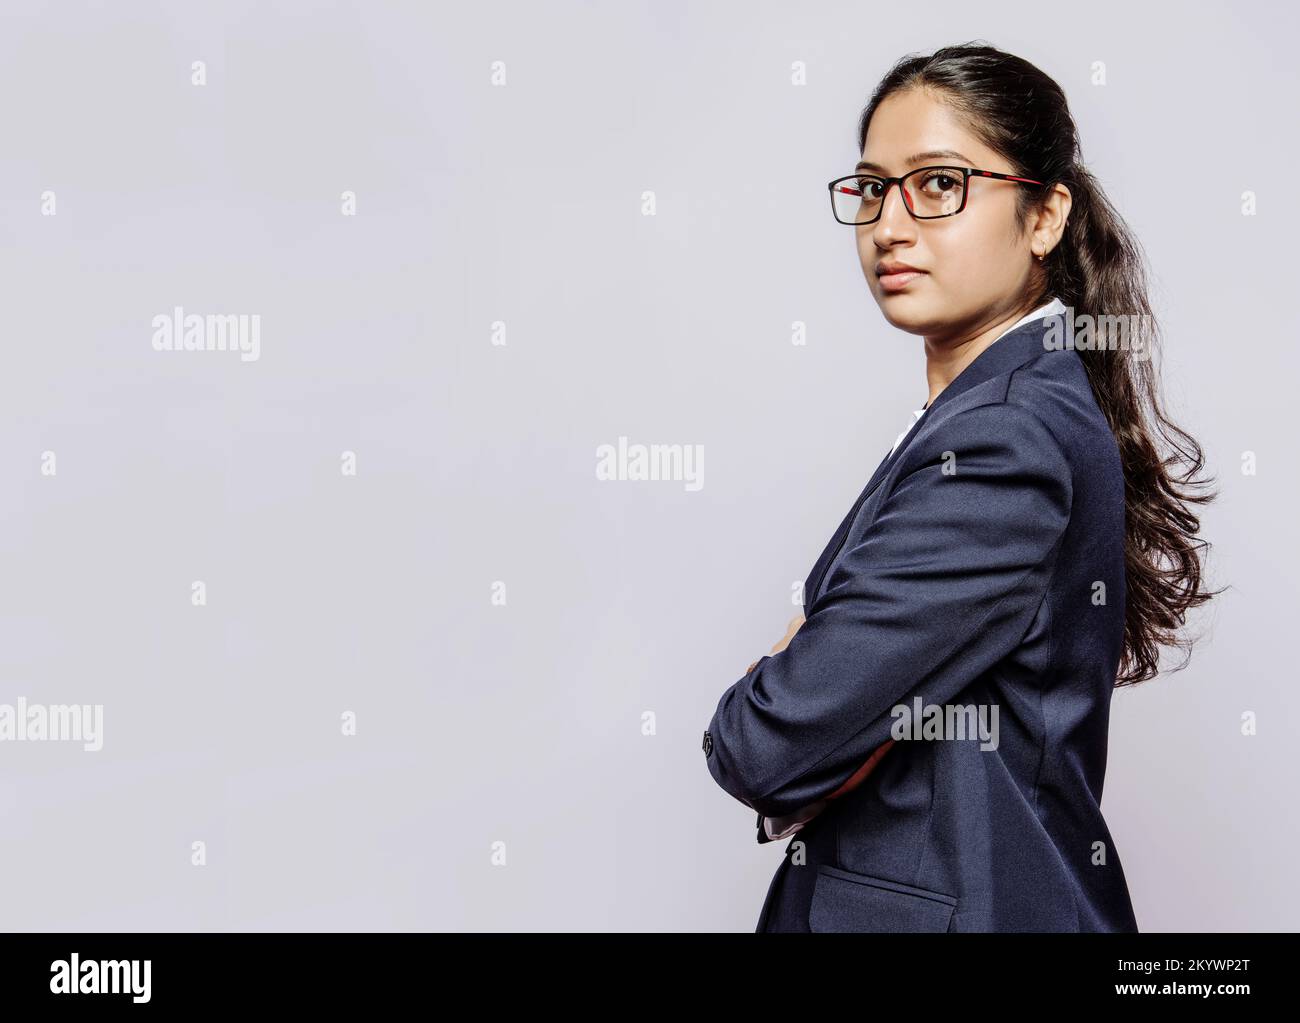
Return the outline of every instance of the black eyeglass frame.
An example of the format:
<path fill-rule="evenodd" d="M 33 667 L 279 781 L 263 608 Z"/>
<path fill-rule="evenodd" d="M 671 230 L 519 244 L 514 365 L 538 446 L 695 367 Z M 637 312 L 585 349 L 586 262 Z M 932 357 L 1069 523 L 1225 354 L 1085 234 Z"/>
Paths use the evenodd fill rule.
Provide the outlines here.
<path fill-rule="evenodd" d="M 944 164 L 917 168 L 902 176 L 888 177 L 861 172 L 841 177 L 830 181 L 827 186 L 834 216 L 837 222 L 849 226 L 861 226 L 877 222 L 882 214 L 889 187 L 897 182 L 903 197 L 905 207 L 913 219 L 922 220 L 939 219 L 957 215 L 966 208 L 969 195 L 969 181 L 972 176 L 1012 181 L 1018 183 L 1041 186 L 1044 182 L 1015 175 L 973 168 L 959 167 Z M 952 212 L 931 215 L 919 215 L 914 211 L 909 193 L 902 183 L 908 179 L 923 172 L 937 170 L 960 171 L 962 175 L 962 193 L 960 206 Z M 859 181 L 866 178 L 883 183 L 884 189 L 876 215 L 867 221 L 844 221 L 839 218 L 835 204 L 836 186 L 845 181 Z M 852 194 L 848 190 L 840 189 L 845 194 Z M 861 189 L 856 189 L 857 194 L 861 195 Z"/>

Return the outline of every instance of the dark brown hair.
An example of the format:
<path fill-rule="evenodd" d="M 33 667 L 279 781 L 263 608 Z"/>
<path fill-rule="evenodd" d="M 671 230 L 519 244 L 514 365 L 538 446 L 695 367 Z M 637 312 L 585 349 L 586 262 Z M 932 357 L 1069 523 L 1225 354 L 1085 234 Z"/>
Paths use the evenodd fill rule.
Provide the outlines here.
<path fill-rule="evenodd" d="M 1162 409 L 1154 360 L 1158 350 L 1158 328 L 1149 302 L 1144 257 L 1139 243 L 1082 162 L 1077 130 L 1063 91 L 1053 79 L 1027 61 L 986 44 L 971 42 L 901 59 L 883 78 L 863 111 L 858 126 L 858 153 L 862 151 L 871 118 L 882 99 L 905 90 L 923 87 L 950 104 L 979 140 L 1008 160 L 1014 174 L 1042 181 L 1044 186 L 1019 188 L 1018 213 L 1023 220 L 1058 182 L 1067 186 L 1073 200 L 1062 240 L 1033 271 L 1026 301 L 1030 309 L 1055 296 L 1078 315 L 1135 317 L 1142 335 L 1132 341 L 1146 357 L 1133 357 L 1126 349 L 1104 346 L 1079 350 L 1096 400 L 1118 442 L 1125 483 L 1126 532 L 1125 539 L 1126 600 L 1124 638 L 1116 686 L 1138 683 L 1158 675 L 1160 646 L 1183 647 L 1188 655 L 1173 671 L 1187 665 L 1193 640 L 1180 633 L 1187 611 L 1217 594 L 1203 588 L 1201 557 L 1210 545 L 1197 536 L 1200 525 L 1195 506 L 1213 500 L 1201 447 L 1192 436 L 1172 422 Z"/>

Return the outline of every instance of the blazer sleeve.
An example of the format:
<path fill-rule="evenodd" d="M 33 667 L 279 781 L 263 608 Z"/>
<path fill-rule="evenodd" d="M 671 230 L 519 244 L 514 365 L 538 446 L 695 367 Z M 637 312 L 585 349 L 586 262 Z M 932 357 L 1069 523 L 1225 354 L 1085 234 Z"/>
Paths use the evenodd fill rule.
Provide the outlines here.
<path fill-rule="evenodd" d="M 836 791 L 890 735 L 894 706 L 948 703 L 982 673 L 1018 646 L 1041 604 L 1071 512 L 1072 474 L 1064 452 L 1047 427 L 1026 407 L 997 402 L 958 412 L 903 450 L 897 481 L 859 542 L 843 551 L 828 575 L 823 592 L 805 612 L 805 622 L 782 652 L 766 656 L 722 695 L 706 735 L 707 762 L 713 778 L 725 791 L 767 817 L 783 817 Z"/>

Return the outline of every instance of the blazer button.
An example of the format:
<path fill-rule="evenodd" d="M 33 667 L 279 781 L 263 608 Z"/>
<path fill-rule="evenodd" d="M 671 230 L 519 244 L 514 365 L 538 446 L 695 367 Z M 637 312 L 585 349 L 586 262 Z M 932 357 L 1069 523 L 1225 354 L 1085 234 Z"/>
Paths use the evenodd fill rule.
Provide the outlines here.
<path fill-rule="evenodd" d="M 706 729 L 703 734 L 703 743 L 702 748 L 707 757 L 712 752 L 712 738 L 709 730 Z"/>

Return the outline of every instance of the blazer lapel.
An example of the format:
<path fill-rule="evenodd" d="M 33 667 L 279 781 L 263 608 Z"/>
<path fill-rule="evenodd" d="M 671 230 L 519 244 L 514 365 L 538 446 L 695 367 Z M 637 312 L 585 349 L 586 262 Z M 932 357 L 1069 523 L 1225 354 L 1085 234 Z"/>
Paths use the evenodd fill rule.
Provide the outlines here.
<path fill-rule="evenodd" d="M 909 430 L 892 453 L 888 453 L 867 484 L 864 496 L 869 496 L 886 473 L 917 435 L 933 421 L 936 410 L 978 384 L 999 375 L 1009 373 L 1047 350 L 1042 342 L 1050 317 L 1040 317 L 1021 326 L 1001 337 L 983 351 L 927 406 L 924 415 Z"/>
<path fill-rule="evenodd" d="M 805 591 L 805 601 L 808 605 L 817 597 L 825 575 L 851 531 L 858 512 L 914 438 L 934 422 L 936 410 L 977 385 L 996 376 L 1009 373 L 1049 349 L 1042 342 L 1051 317 L 1045 316 L 1029 322 L 1002 336 L 978 355 L 926 408 L 924 415 L 909 430 L 893 451 L 886 454 L 809 574 L 817 582 Z"/>
<path fill-rule="evenodd" d="M 998 339 L 983 351 L 940 393 L 927 409 L 922 421 L 930 417 L 930 412 L 975 386 L 996 376 L 1007 374 L 1047 351 L 1054 350 L 1044 345 L 1044 337 L 1054 316 L 1044 316 L 1024 324 Z"/>

